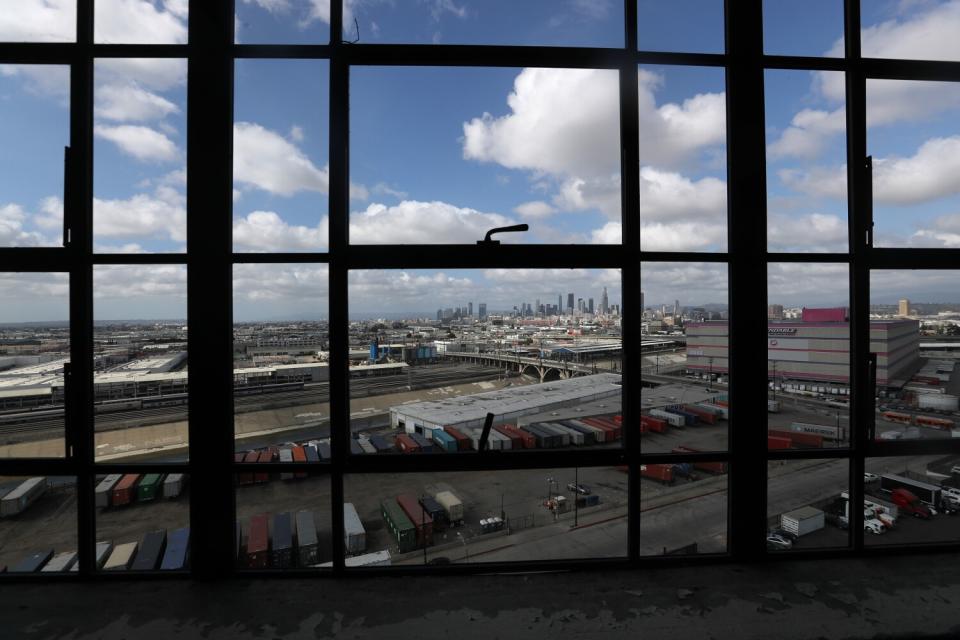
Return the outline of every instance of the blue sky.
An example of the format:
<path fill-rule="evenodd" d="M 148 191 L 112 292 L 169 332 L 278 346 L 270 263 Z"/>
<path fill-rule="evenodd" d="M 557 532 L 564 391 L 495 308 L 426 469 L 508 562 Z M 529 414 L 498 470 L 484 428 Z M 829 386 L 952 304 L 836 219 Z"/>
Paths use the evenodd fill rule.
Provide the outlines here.
<path fill-rule="evenodd" d="M 473 242 L 492 226 L 527 221 L 532 231 L 509 238 L 509 242 L 608 243 L 621 241 L 617 74 L 605 70 L 363 67 L 351 70 L 351 238 L 356 243 Z M 328 66 L 325 61 L 241 60 L 236 63 L 234 237 L 236 251 L 322 251 L 327 247 Z M 116 252 L 177 252 L 185 249 L 186 76 L 183 60 L 98 60 L 95 67 L 95 243 L 98 250 Z M 638 68 L 640 97 L 642 245 L 647 250 L 722 251 L 726 245 L 726 147 L 723 70 L 660 65 Z M 875 160 L 877 244 L 889 246 L 960 246 L 960 134 L 957 130 L 960 85 L 872 81 L 868 87 L 869 149 Z M 846 243 L 843 76 L 837 72 L 770 71 L 765 74 L 770 250 L 844 251 Z M 347 0 L 348 27 L 356 18 L 362 42 L 456 43 L 621 46 L 624 22 L 618 3 L 599 0 Z M 0 65 L 0 142 L 7 151 L 0 155 L 0 245 L 57 245 L 62 213 L 62 148 L 68 139 L 68 76 L 64 68 Z M 959 60 L 960 0 L 864 0 L 864 55 Z M 639 1 L 639 36 L 641 49 L 720 53 L 723 47 L 721 0 Z M 837 55 L 843 53 L 841 0 L 810 0 L 802 4 L 765 1 L 765 51 L 776 54 Z M 321 0 L 237 0 L 237 41 L 245 43 L 323 43 L 329 38 L 329 5 Z M 186 0 L 98 0 L 95 38 L 101 42 L 186 42 Z M 0 40 L 72 40 L 70 0 L 22 0 L 17 12 L 0 15 Z M 658 279 L 653 265 L 645 273 L 647 300 L 674 300 L 678 280 Z M 782 295 L 844 297 L 827 276 L 819 288 L 784 290 Z M 716 301 L 716 289 L 684 286 L 690 304 Z M 266 293 L 270 283 L 246 279 L 240 295 Z M 273 303 L 294 309 L 296 295 Z M 385 307 L 406 301 L 381 297 Z M 724 273 L 701 279 L 716 284 Z"/>

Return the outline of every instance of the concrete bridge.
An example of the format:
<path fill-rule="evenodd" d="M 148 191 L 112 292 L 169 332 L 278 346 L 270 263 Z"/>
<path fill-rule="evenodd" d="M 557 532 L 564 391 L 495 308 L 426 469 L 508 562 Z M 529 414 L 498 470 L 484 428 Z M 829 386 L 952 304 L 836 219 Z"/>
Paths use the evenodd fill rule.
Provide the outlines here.
<path fill-rule="evenodd" d="M 578 376 L 610 371 L 589 365 L 571 362 L 551 360 L 521 356 L 507 352 L 470 353 L 464 352 L 444 352 L 442 357 L 489 366 L 503 368 L 539 378 L 541 382 L 566 379 Z"/>

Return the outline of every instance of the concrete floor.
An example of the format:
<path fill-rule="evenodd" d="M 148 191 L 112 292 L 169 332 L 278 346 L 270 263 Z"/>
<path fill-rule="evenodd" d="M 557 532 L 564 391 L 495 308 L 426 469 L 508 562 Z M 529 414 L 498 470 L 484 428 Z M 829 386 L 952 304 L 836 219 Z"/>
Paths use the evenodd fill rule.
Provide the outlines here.
<path fill-rule="evenodd" d="M 607 638 L 785 639 L 834 638 L 956 638 L 960 632 L 960 572 L 954 555 L 916 555 L 858 560 L 791 561 L 752 566 L 724 565 L 653 570 L 468 577 L 390 577 L 331 580 L 241 580 L 207 584 L 187 581 L 123 582 L 100 584 L 0 584 L 0 614 L 4 639 L 182 638 L 242 639 L 251 638 L 416 638 L 420 639 Z"/>

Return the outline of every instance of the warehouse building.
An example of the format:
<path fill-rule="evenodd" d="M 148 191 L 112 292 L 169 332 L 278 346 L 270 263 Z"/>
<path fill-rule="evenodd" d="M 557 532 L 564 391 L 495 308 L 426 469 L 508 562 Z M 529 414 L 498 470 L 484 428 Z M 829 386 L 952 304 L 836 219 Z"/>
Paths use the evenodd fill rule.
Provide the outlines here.
<path fill-rule="evenodd" d="M 850 380 L 850 326 L 846 308 L 818 309 L 804 308 L 800 321 L 769 321 L 767 330 L 768 376 L 780 380 L 814 381 L 837 385 L 848 385 Z M 884 387 L 901 388 L 920 367 L 919 346 L 919 323 L 915 320 L 874 320 L 870 322 L 870 351 L 878 355 L 877 384 Z M 687 369 L 704 374 L 725 375 L 728 371 L 728 321 L 709 321 L 687 324 Z"/>

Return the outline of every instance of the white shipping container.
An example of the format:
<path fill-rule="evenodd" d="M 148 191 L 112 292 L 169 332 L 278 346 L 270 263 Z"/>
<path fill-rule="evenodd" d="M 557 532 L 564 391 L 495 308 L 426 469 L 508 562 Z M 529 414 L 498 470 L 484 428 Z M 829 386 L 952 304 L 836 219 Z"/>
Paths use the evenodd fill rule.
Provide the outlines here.
<path fill-rule="evenodd" d="M 138 549 L 138 542 L 131 542 L 116 546 L 103 566 L 104 571 L 119 570 L 127 570 L 132 563 Z"/>
<path fill-rule="evenodd" d="M 353 503 L 344 503 L 344 520 L 345 544 L 346 552 L 350 554 L 357 554 L 365 551 L 366 545 L 365 530 Z"/>
<path fill-rule="evenodd" d="M 683 426 L 684 422 L 684 418 L 680 415 L 657 409 L 650 410 L 650 415 L 664 420 L 673 426 Z"/>
<path fill-rule="evenodd" d="M 41 570 L 41 572 L 64 572 L 73 570 L 77 562 L 77 552 L 64 552 L 54 556 Z"/>
<path fill-rule="evenodd" d="M 105 562 L 112 552 L 114 547 L 113 543 L 109 541 L 101 541 L 96 543 L 95 556 L 96 569 L 101 569 Z"/>
<path fill-rule="evenodd" d="M 802 536 L 807 534 L 824 528 L 825 520 L 823 511 L 812 507 L 807 506 L 788 512 L 781 514 L 781 527 L 785 530 L 798 536 Z"/>
<path fill-rule="evenodd" d="M 919 409 L 930 409 L 948 411 L 958 411 L 958 397 L 953 395 L 917 394 L 918 403 Z"/>
<path fill-rule="evenodd" d="M 47 482 L 45 477 L 33 477 L 25 480 L 17 487 L 8 493 L 0 502 L 0 517 L 16 515 L 22 512 L 41 496 L 45 493 L 47 486 Z"/>
<path fill-rule="evenodd" d="M 163 496 L 166 498 L 176 498 L 181 494 L 185 484 L 185 475 L 181 473 L 173 473 L 167 475 L 163 485 Z"/>
<path fill-rule="evenodd" d="M 110 474 L 105 477 L 97 486 L 95 490 L 95 505 L 99 508 L 105 508 L 110 506 L 111 493 L 113 488 L 121 479 L 123 474 Z"/>
<path fill-rule="evenodd" d="M 434 496 L 435 500 L 444 508 L 448 519 L 452 524 L 461 523 L 464 517 L 463 504 L 451 491 L 443 491 L 438 493 Z"/>

